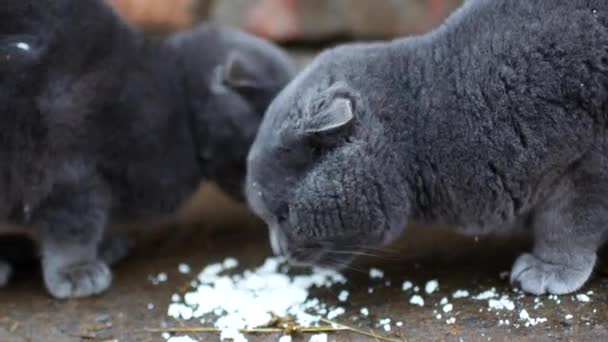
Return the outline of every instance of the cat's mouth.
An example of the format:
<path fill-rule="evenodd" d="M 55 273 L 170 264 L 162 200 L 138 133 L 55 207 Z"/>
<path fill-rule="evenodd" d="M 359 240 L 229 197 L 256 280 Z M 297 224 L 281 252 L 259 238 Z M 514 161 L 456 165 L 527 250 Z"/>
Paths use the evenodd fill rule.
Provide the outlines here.
<path fill-rule="evenodd" d="M 351 262 L 355 259 L 356 253 L 350 253 L 347 251 L 337 250 L 332 243 L 326 242 L 309 242 L 305 244 L 295 245 L 289 241 L 279 229 L 270 229 L 270 241 L 272 249 L 275 255 L 285 257 L 290 265 L 296 267 L 314 267 L 312 266 L 325 267 L 340 270 L 348 268 Z"/>

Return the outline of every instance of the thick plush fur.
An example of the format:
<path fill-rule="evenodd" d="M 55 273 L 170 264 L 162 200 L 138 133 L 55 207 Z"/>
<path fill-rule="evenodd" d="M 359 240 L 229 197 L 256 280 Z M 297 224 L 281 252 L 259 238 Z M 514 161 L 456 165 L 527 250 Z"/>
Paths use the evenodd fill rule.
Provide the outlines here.
<path fill-rule="evenodd" d="M 511 276 L 512 282 L 531 294 L 566 293 L 579 289 L 592 274 L 598 249 L 608 236 L 608 2 L 599 0 L 469 0 L 441 26 L 428 34 L 388 42 L 348 45 L 326 51 L 279 95 L 269 108 L 249 156 L 247 185 L 249 205 L 269 224 L 274 248 L 295 262 L 343 265 L 363 249 L 394 240 L 409 222 L 446 224 L 465 234 L 505 234 L 522 225 L 535 234 L 534 250 L 516 259 Z"/>
<path fill-rule="evenodd" d="M 110 286 L 111 276 L 108 264 L 124 254 L 123 245 L 105 241 L 102 253 L 98 252 L 107 224 L 169 215 L 193 193 L 203 178 L 216 181 L 233 196 L 241 197 L 247 153 L 265 109 L 275 95 L 291 78 L 292 70 L 286 56 L 271 44 L 237 31 L 208 24 L 168 38 L 152 40 L 128 26 L 101 0 L 9 0 L 0 6 L 0 157 L 0 216 L 13 225 L 25 226 L 40 245 L 45 284 L 52 295 L 61 298 L 85 296 L 102 292 Z M 11 270 L 9 264 L 0 261 L 0 285 L 7 282 Z"/>

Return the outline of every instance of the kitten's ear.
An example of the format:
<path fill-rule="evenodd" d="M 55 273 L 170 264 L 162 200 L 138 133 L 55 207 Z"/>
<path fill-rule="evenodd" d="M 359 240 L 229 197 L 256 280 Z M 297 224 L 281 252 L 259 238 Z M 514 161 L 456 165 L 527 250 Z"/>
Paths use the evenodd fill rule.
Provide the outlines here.
<path fill-rule="evenodd" d="M 325 133 L 333 131 L 348 125 L 354 118 L 352 101 L 347 98 L 337 97 L 332 100 L 330 104 L 310 118 L 305 131 L 308 133 Z"/>
<path fill-rule="evenodd" d="M 239 51 L 233 51 L 229 53 L 224 64 L 219 67 L 221 71 L 219 75 L 220 77 L 220 81 L 226 86 L 234 89 L 255 87 L 258 81 L 258 77 L 255 72 L 255 66 L 251 65 L 245 57 Z"/>

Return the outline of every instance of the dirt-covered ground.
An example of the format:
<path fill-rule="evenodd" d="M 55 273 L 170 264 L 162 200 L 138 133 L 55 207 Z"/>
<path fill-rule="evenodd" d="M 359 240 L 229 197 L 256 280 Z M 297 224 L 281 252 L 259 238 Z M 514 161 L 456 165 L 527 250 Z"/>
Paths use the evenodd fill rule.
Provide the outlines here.
<path fill-rule="evenodd" d="M 516 339 L 535 341 L 595 341 L 608 340 L 608 271 L 605 267 L 606 258 L 587 287 L 578 293 L 588 295 L 590 301 L 572 296 L 534 298 L 514 293 L 500 274 L 508 269 L 516 254 L 527 247 L 525 242 L 459 238 L 431 228 L 414 228 L 403 241 L 391 247 L 391 252 L 380 258 L 361 260 L 353 271 L 347 273 L 350 297 L 346 303 L 338 303 L 336 290 L 322 290 L 315 293 L 326 301 L 344 307 L 347 312 L 334 320 L 367 331 L 372 330 L 381 335 L 409 341 L 480 341 Z M 166 315 L 172 294 L 182 290 L 204 266 L 230 256 L 239 259 L 242 268 L 258 266 L 270 253 L 263 227 L 241 209 L 227 205 L 226 201 L 212 194 L 194 207 L 195 214 L 206 217 L 203 224 L 172 229 L 170 235 L 143 242 L 133 256 L 115 268 L 115 281 L 110 291 L 99 297 L 80 300 L 60 301 L 52 299 L 45 293 L 37 267 L 22 267 L 10 287 L 0 291 L 0 341 L 164 341 L 160 334 L 147 332 L 145 328 L 180 327 L 198 327 L 198 322 L 178 322 Z M 515 308 L 489 309 L 489 301 L 472 298 L 492 288 L 494 293 L 507 294 Z M 418 286 L 426 304 L 422 307 L 409 303 L 414 290 L 402 291 L 403 281 L 409 281 Z M 343 332 L 329 335 L 329 341 L 374 341 L 366 337 Z M 383 279 L 371 279 L 367 271 L 372 265 L 385 272 Z M 425 283 L 435 279 L 439 282 L 438 290 L 429 295 L 424 292 Z M 278 335 L 249 336 L 250 341 L 277 341 Z M 190 334 L 202 341 L 218 341 L 216 334 Z M 193 269 L 189 275 L 178 271 L 179 263 L 187 263 Z M 386 332 L 378 321 L 391 318 L 391 332 Z M 457 290 L 467 290 L 470 296 L 463 298 L 452 298 Z M 168 281 L 157 284 L 153 281 L 161 273 L 166 273 Z M 441 301 L 446 296 L 453 309 L 446 313 Z M 301 335 L 293 340 L 307 341 L 310 335 Z M 363 316 L 359 311 L 365 306 L 370 316 Z M 524 309 L 530 315 L 526 320 L 520 317 Z M 535 327 L 528 322 L 541 319 Z"/>

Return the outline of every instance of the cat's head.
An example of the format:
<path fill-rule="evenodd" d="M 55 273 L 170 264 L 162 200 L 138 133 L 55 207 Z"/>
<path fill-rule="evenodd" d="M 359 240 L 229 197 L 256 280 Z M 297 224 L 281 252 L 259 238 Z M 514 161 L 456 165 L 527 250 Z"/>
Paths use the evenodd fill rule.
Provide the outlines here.
<path fill-rule="evenodd" d="M 353 87 L 350 82 L 337 71 L 345 68 L 333 54 L 324 54 L 288 85 L 270 106 L 248 158 L 247 197 L 251 207 L 269 226 L 272 246 L 275 253 L 283 255 L 296 264 L 315 264 L 334 267 L 346 266 L 353 257 L 394 239 L 404 226 L 406 203 L 398 203 L 389 179 L 394 179 L 392 153 L 387 148 L 383 126 L 370 110 L 364 94 Z"/>
<path fill-rule="evenodd" d="M 289 57 L 278 47 L 267 41 L 235 29 L 212 24 L 203 24 L 194 30 L 176 35 L 170 40 L 179 50 L 186 62 L 188 85 L 190 96 L 189 100 L 204 130 L 201 142 L 200 156 L 203 160 L 207 177 L 218 184 L 222 189 L 234 198 L 244 200 L 244 184 L 247 154 L 256 134 L 265 112 L 272 100 L 293 77 L 295 70 Z"/>

